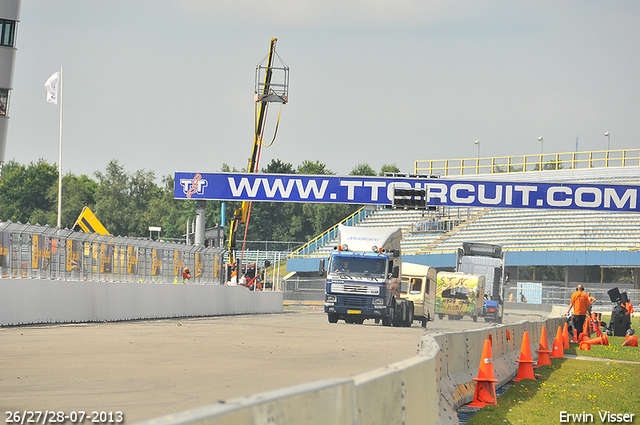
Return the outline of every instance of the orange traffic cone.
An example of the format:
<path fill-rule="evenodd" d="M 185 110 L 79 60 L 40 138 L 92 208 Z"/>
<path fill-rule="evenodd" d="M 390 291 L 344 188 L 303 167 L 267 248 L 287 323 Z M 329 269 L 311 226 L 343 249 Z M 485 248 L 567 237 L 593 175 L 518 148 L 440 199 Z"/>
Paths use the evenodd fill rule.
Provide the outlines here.
<path fill-rule="evenodd" d="M 497 405 L 497 399 L 495 389 L 495 382 L 499 382 L 494 377 L 494 371 L 492 361 L 491 341 L 487 339 L 484 344 L 481 361 L 479 367 L 478 377 L 473 379 L 476 383 L 476 387 L 473 402 L 469 404 L 469 406 L 476 407 L 484 407 L 489 404 L 493 405 Z"/>
<path fill-rule="evenodd" d="M 549 354 L 550 356 L 551 350 L 549 350 L 548 340 L 546 332 L 546 328 L 543 324 L 542 328 L 539 346 L 539 350 L 537 350 L 538 356 L 538 361 L 535 367 L 539 367 L 543 365 L 552 365 Z"/>
<path fill-rule="evenodd" d="M 568 323 L 565 322 L 562 335 L 563 337 L 563 349 L 569 349 L 570 347 L 570 340 L 568 330 Z"/>
<path fill-rule="evenodd" d="M 572 342 L 578 342 L 578 334 L 576 329 L 574 329 L 573 332 L 573 337 Z"/>
<path fill-rule="evenodd" d="M 578 338 L 578 343 L 582 343 L 585 340 L 589 339 L 591 337 L 588 334 L 583 332 L 582 334 L 581 332 Z"/>
<path fill-rule="evenodd" d="M 634 335 L 626 335 L 625 337 L 625 341 L 622 345 L 622 346 L 637 347 L 638 347 L 638 337 Z"/>
<path fill-rule="evenodd" d="M 585 351 L 589 351 L 591 345 L 584 342 L 581 342 L 579 348 L 581 350 Z"/>
<path fill-rule="evenodd" d="M 598 336 L 599 337 L 603 335 L 602 330 L 601 332 L 599 325 L 598 327 L 598 322 L 594 320 L 593 322 L 592 320 L 592 325 L 595 332 L 596 332 L 596 336 Z M 594 314 L 595 316 L 595 313 Z"/>
<path fill-rule="evenodd" d="M 519 363 L 517 375 L 515 381 L 517 382 L 523 379 L 531 379 L 535 380 L 533 368 L 533 363 L 536 363 L 532 359 L 530 346 L 529 335 L 528 331 L 524 331 L 522 343 L 521 348 L 521 352 L 520 359 L 515 361 Z"/>
<path fill-rule="evenodd" d="M 603 334 L 602 336 L 591 339 L 584 340 L 580 345 L 581 347 L 584 345 L 589 345 L 589 347 L 592 345 L 609 345 L 608 338 L 606 334 Z"/>
<path fill-rule="evenodd" d="M 553 346 L 550 358 L 564 358 L 564 354 L 562 346 L 563 345 L 561 339 L 559 342 L 557 336 L 553 341 Z"/>

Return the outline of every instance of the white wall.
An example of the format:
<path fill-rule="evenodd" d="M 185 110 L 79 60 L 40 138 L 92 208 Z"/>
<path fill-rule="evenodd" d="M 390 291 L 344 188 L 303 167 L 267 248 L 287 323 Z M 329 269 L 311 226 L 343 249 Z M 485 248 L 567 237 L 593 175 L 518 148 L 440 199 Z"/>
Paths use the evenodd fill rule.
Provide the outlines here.
<path fill-rule="evenodd" d="M 67 281 L 40 279 L 6 279 L 0 279 L 0 326 L 43 323 L 60 323 L 110 321 L 199 316 L 207 316 L 258 313 L 274 313 L 283 311 L 282 292 L 255 292 L 239 286 L 176 284 Z"/>

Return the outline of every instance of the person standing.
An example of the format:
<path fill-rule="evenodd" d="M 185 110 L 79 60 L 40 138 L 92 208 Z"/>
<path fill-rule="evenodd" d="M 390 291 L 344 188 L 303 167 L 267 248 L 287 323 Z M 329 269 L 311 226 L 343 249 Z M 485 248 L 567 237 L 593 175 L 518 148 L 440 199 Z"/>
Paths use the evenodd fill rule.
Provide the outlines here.
<path fill-rule="evenodd" d="M 626 314 L 630 316 L 628 317 L 633 317 L 633 314 L 634 312 L 632 303 L 629 301 L 625 303 L 621 303 L 622 307 L 624 307 L 626 310 Z"/>
<path fill-rule="evenodd" d="M 578 332 L 578 334 L 582 332 L 584 325 L 586 319 L 587 309 L 589 305 L 589 297 L 584 291 L 584 287 L 580 284 L 576 287 L 576 292 L 573 293 L 571 297 L 570 306 L 567 312 L 568 316 L 570 312 L 573 307 L 573 321 L 574 327 Z"/>

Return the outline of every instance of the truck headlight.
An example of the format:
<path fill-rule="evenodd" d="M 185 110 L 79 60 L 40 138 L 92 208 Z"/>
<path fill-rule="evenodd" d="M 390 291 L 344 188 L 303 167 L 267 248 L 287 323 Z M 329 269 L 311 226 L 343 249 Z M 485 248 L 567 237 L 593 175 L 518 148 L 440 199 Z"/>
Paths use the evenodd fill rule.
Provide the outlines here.
<path fill-rule="evenodd" d="M 334 303 L 337 302 L 337 296 L 333 295 L 327 295 L 326 298 L 326 302 Z"/>
<path fill-rule="evenodd" d="M 372 304 L 375 305 L 383 305 L 384 303 L 384 299 L 382 298 L 375 298 L 372 300 Z"/>

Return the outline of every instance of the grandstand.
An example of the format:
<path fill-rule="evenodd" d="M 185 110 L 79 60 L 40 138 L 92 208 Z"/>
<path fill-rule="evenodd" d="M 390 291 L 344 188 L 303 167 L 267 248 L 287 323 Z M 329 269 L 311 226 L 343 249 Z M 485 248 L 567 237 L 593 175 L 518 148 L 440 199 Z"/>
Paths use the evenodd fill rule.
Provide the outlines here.
<path fill-rule="evenodd" d="M 437 266 L 455 266 L 455 251 L 466 241 L 501 244 L 506 253 L 508 266 L 531 265 L 547 265 L 577 267 L 589 265 L 627 267 L 636 269 L 634 285 L 637 289 L 640 261 L 640 214 L 632 212 L 618 212 L 548 209 L 473 208 L 441 207 L 436 211 L 391 209 L 380 207 L 368 207 L 368 214 L 361 214 L 356 226 L 401 227 L 403 232 L 402 250 L 412 261 Z M 624 162 L 602 161 L 595 168 L 593 160 L 588 168 L 562 168 L 556 161 L 554 169 L 541 171 L 495 172 L 496 167 L 468 167 L 479 172 L 471 175 L 460 167 L 453 173 L 447 169 L 441 169 L 442 178 L 464 180 L 583 183 L 618 183 L 628 185 L 640 185 L 640 151 L 623 151 Z M 308 261 L 304 264 L 294 260 L 326 257 L 336 244 L 336 229 L 331 229 L 289 257 L 288 270 L 313 270 Z M 464 164 L 466 160 L 450 160 L 455 164 Z M 557 158 L 563 154 L 548 154 Z M 482 174 L 482 170 L 489 170 L 490 174 Z M 482 159 L 474 160 L 480 165 Z M 594 158 L 593 153 L 585 156 Z M 416 171 L 420 171 L 416 162 Z M 552 255 L 535 255 L 542 253 Z"/>

